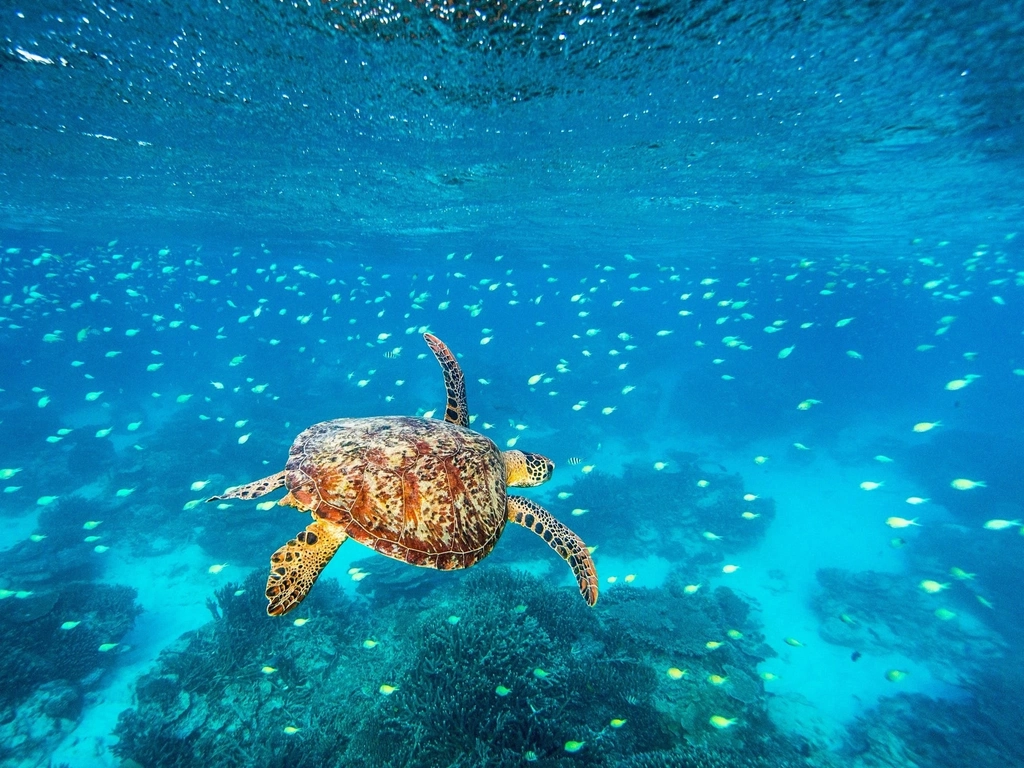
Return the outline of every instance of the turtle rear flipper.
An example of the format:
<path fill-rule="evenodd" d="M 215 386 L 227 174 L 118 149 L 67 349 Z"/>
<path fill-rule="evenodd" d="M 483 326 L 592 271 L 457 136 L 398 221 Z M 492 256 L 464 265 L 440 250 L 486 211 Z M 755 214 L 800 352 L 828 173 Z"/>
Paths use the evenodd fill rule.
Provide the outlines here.
<path fill-rule="evenodd" d="M 598 596 L 598 582 L 596 569 L 590 554 L 583 542 L 577 535 L 538 504 L 522 497 L 508 496 L 508 519 L 529 529 L 537 534 L 569 564 L 578 583 L 581 594 L 589 606 L 595 606 Z"/>
<path fill-rule="evenodd" d="M 268 578 L 265 594 L 270 602 L 267 608 L 268 615 L 279 616 L 287 613 L 298 605 L 305 597 L 324 568 L 347 537 L 341 527 L 318 519 L 276 551 L 271 558 L 271 570 Z"/>
<path fill-rule="evenodd" d="M 228 488 L 223 494 L 210 497 L 207 502 L 236 498 L 247 500 L 263 496 L 285 485 L 285 472 L 281 471 L 275 474 L 244 485 Z"/>

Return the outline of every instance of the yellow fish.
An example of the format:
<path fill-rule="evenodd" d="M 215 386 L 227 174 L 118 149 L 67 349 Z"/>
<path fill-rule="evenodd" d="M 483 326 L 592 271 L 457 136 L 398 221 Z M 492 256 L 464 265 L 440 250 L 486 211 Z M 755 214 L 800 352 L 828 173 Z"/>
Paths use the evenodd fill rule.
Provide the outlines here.
<path fill-rule="evenodd" d="M 714 640 L 706 642 L 705 646 L 710 650 L 716 650 L 724 644 L 719 641 L 712 641 Z"/>
<path fill-rule="evenodd" d="M 293 735 L 299 732 L 301 729 L 290 725 L 283 728 L 283 732 L 288 735 Z"/>
<path fill-rule="evenodd" d="M 393 686 L 388 684 L 382 684 L 379 689 L 379 692 L 384 695 L 390 695 L 397 691 L 397 686 Z"/>
<path fill-rule="evenodd" d="M 922 580 L 919 584 L 920 588 L 930 594 L 935 594 L 949 588 L 949 583 L 940 583 L 934 580 Z"/>
<path fill-rule="evenodd" d="M 619 728 L 623 726 L 627 721 L 626 719 L 615 718 L 609 721 L 610 726 L 614 728 Z"/>
<path fill-rule="evenodd" d="M 950 574 L 955 578 L 959 580 L 973 580 L 977 574 L 967 572 L 958 567 L 952 567 L 950 570 Z"/>
<path fill-rule="evenodd" d="M 987 486 L 984 481 L 975 481 L 963 478 L 956 478 L 951 483 L 951 487 L 958 490 L 970 490 L 976 488 L 986 488 Z"/>
<path fill-rule="evenodd" d="M 573 753 L 580 751 L 584 746 L 586 742 L 578 741 L 571 740 L 564 743 L 564 749 L 566 752 Z"/>
<path fill-rule="evenodd" d="M 274 673 L 278 670 L 270 665 L 266 665 L 261 668 L 261 672 L 266 675 L 269 675 Z"/>
<path fill-rule="evenodd" d="M 737 718 L 729 718 L 719 715 L 712 715 L 708 722 L 716 729 L 725 729 L 737 724 Z"/>
<path fill-rule="evenodd" d="M 719 686 L 723 684 L 727 681 L 728 677 L 715 674 L 710 674 L 707 679 L 714 685 Z"/>
<path fill-rule="evenodd" d="M 1004 530 L 1011 527 L 1021 526 L 1021 521 L 1018 519 L 1013 520 L 997 519 L 993 519 L 984 523 L 983 527 L 988 530 Z"/>
<path fill-rule="evenodd" d="M 804 647 L 804 644 L 798 640 L 792 637 L 787 637 L 783 639 L 785 643 L 793 647 Z"/>
<path fill-rule="evenodd" d="M 682 679 L 685 675 L 687 671 L 674 667 L 667 669 L 667 674 L 671 679 L 676 680 Z"/>
<path fill-rule="evenodd" d="M 363 640 L 362 647 L 366 649 L 370 649 L 375 648 L 378 644 L 378 642 L 372 639 Z"/>
<path fill-rule="evenodd" d="M 913 431 L 917 433 L 924 433 L 929 431 L 938 426 L 942 425 L 941 421 L 937 421 L 935 422 L 922 422 L 918 423 L 913 426 Z"/>
<path fill-rule="evenodd" d="M 898 682 L 904 678 L 905 678 L 908 673 L 904 671 L 896 669 L 893 669 L 886 672 L 885 675 L 886 679 L 892 682 Z"/>
<path fill-rule="evenodd" d="M 920 524 L 917 522 L 918 518 L 908 519 L 896 516 L 891 516 L 886 519 L 886 524 L 890 527 L 896 529 L 906 528 L 912 526 L 916 526 L 920 527 Z"/>

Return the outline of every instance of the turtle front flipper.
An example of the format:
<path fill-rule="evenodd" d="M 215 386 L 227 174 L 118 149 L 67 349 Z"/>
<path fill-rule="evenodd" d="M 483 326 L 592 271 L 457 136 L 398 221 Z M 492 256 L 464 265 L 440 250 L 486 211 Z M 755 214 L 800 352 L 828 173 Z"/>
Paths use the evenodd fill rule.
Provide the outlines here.
<path fill-rule="evenodd" d="M 447 395 L 445 420 L 463 427 L 469 427 L 469 418 L 464 375 L 455 357 L 448 348 L 441 340 L 429 333 L 424 333 L 424 339 L 442 367 Z"/>
<path fill-rule="evenodd" d="M 236 498 L 247 500 L 263 496 L 285 485 L 285 471 L 281 472 L 244 485 L 228 488 L 224 493 L 210 497 L 207 502 Z"/>
<path fill-rule="evenodd" d="M 548 511 L 533 501 L 518 496 L 508 496 L 508 519 L 533 531 L 546 541 L 550 547 L 560 555 L 569 564 L 578 583 L 581 594 L 589 606 L 595 606 L 598 596 L 598 581 L 596 569 L 590 554 L 582 540 L 566 526 L 553 517 Z"/>
<path fill-rule="evenodd" d="M 276 551 L 271 558 L 271 570 L 268 578 L 265 594 L 269 601 L 267 613 L 272 616 L 279 616 L 288 613 L 304 599 L 324 568 L 347 537 L 341 527 L 318 519 Z"/>

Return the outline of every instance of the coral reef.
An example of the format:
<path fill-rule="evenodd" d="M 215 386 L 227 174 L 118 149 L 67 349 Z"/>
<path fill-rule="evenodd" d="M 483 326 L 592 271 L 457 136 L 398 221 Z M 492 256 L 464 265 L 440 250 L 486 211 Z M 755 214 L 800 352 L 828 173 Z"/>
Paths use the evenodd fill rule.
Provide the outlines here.
<path fill-rule="evenodd" d="M 216 620 L 185 636 L 161 655 L 158 670 L 141 677 L 136 690 L 137 708 L 121 714 L 116 732 L 121 741 L 114 747 L 115 754 L 145 766 L 313 766 L 334 765 L 337 751 L 347 742 L 351 721 L 365 710 L 373 679 L 366 674 L 371 660 L 352 633 L 360 612 L 333 581 L 324 581 L 286 621 L 266 617 L 262 572 L 255 572 L 241 585 L 228 585 L 216 593 Z M 307 618 L 309 626 L 296 626 L 294 619 Z"/>
<path fill-rule="evenodd" d="M 16 708 L 6 709 L 0 725 L 0 765 L 4 768 L 21 768 L 46 765 L 44 755 L 51 754 L 54 749 L 74 728 L 80 715 L 83 703 L 82 693 L 76 686 L 64 681 L 51 681 L 41 685 Z"/>
<path fill-rule="evenodd" d="M 463 575 L 458 572 L 439 572 L 432 569 L 411 567 L 406 563 L 375 554 L 352 562 L 352 566 L 373 575 L 358 582 L 357 592 L 373 601 L 388 604 L 393 603 L 396 598 L 415 600 L 425 599 L 435 588 L 449 585 Z M 493 554 L 489 561 L 495 561 Z"/>
<path fill-rule="evenodd" d="M 814 608 L 821 621 L 819 635 L 828 642 L 867 652 L 889 653 L 899 652 L 930 664 L 934 675 L 956 686 L 965 677 L 970 677 L 985 670 L 988 664 L 1004 656 L 1005 644 L 996 633 L 964 611 L 946 622 L 935 615 L 936 609 L 953 604 L 949 598 L 926 594 L 913 578 L 904 575 L 869 571 L 853 572 L 837 569 L 820 569 L 816 575 L 822 590 L 815 597 Z"/>
<path fill-rule="evenodd" d="M 988 768 L 1018 768 L 1024 753 L 1024 707 L 1021 702 L 1020 692 L 1024 683 L 1024 672 L 1019 657 L 1003 665 L 997 673 L 990 671 L 970 681 L 967 686 L 964 700 L 956 701 L 904 694 L 885 699 L 875 709 L 863 716 L 851 727 L 845 753 L 856 768 L 902 768 L 907 765 L 931 768 L 961 768 L 965 766 L 984 766 Z"/>
<path fill-rule="evenodd" d="M 585 541 L 601 539 L 615 541 L 618 555 L 641 557 L 656 553 L 676 561 L 682 556 L 715 561 L 725 552 L 737 551 L 754 544 L 764 533 L 776 514 L 772 499 L 743 500 L 744 490 L 741 476 L 720 471 L 711 471 L 692 454 L 675 453 L 666 469 L 659 471 L 648 465 L 633 464 L 626 467 L 621 478 L 597 471 L 576 478 L 570 488 L 572 504 L 589 512 L 573 522 L 573 527 Z M 701 537 L 701 532 L 709 532 L 720 538 L 711 542 Z M 751 512 L 757 517 L 743 518 L 742 512 Z"/>
<path fill-rule="evenodd" d="M 121 651 L 120 641 L 131 628 L 140 610 L 135 602 L 136 590 L 125 586 L 75 582 L 20 598 L 12 596 L 0 601 L 0 645 L 4 650 L 3 684 L 0 688 L 0 743 L 6 746 L 0 753 L 0 766 L 25 765 L 40 754 L 47 754 L 73 727 L 81 713 L 84 695 L 98 685 L 105 671 L 116 664 Z"/>
<path fill-rule="evenodd" d="M 679 765 L 718 765 L 741 753 L 749 766 L 788 766 L 796 751 L 779 736 L 768 719 L 755 666 L 766 650 L 742 600 L 725 589 L 699 596 L 683 594 L 675 578 L 672 589 L 648 590 L 625 588 L 609 591 L 596 611 L 586 607 L 576 594 L 504 567 L 491 565 L 425 586 L 414 581 L 390 595 L 383 585 L 352 599 L 335 582 L 322 581 L 295 613 L 282 620 L 264 616 L 261 571 L 216 593 L 215 621 L 182 638 L 137 685 L 137 707 L 120 715 L 116 754 L 141 765 L 184 766 L 420 766 L 625 765 L 632 756 L 647 753 L 652 761 L 680 759 Z M 737 718 L 735 726 L 718 731 L 708 721 L 713 714 Z M 713 673 L 727 678 L 717 686 L 705 679 Z M 715 651 L 705 645 L 716 637 L 725 642 Z M 566 751 L 567 742 L 583 742 L 578 752 Z M 672 666 L 687 670 L 676 678 L 666 673 Z"/>
<path fill-rule="evenodd" d="M 1017 547 L 1007 546 L 1007 537 L 980 530 L 978 526 L 924 526 L 913 541 L 913 545 L 905 549 L 909 564 L 917 572 L 939 575 L 948 574 L 951 567 L 958 567 L 974 575 L 971 579 L 956 580 L 951 591 L 942 594 L 945 599 L 954 602 L 958 611 L 971 612 L 1015 645 L 1024 644 L 1024 612 L 1012 610 L 993 610 L 980 602 L 979 597 L 998 607 L 1015 605 L 1024 589 L 1024 560 L 1018 556 Z M 938 580 L 948 581 L 948 576 Z M 1020 517 L 1019 512 L 1011 517 Z"/>

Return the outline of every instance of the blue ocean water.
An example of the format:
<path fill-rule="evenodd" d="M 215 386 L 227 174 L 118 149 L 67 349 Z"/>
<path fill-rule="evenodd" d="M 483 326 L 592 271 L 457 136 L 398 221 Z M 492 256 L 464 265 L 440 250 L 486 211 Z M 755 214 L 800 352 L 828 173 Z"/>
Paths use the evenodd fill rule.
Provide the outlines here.
<path fill-rule="evenodd" d="M 1022 228 L 1024 5 L 1018 2 L 422 2 L 45 2 L 0 8 L 0 551 L 0 766 L 824 766 L 1023 766 L 1024 338 Z M 432 571 L 389 559 L 353 539 L 341 546 L 306 599 L 286 617 L 265 615 L 270 556 L 312 521 L 269 496 L 206 502 L 210 496 L 283 470 L 296 435 L 316 422 L 376 415 L 443 419 L 446 387 L 422 334 L 436 334 L 458 356 L 474 429 L 504 450 L 538 452 L 556 464 L 548 483 L 508 491 L 541 504 L 591 549 L 601 596 L 588 608 L 567 565 L 533 532 L 509 523 L 490 555 L 466 570 Z M 398 514 L 412 527 L 446 512 L 407 494 Z"/>

